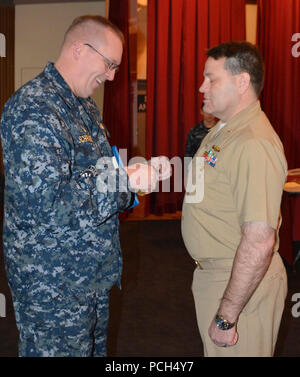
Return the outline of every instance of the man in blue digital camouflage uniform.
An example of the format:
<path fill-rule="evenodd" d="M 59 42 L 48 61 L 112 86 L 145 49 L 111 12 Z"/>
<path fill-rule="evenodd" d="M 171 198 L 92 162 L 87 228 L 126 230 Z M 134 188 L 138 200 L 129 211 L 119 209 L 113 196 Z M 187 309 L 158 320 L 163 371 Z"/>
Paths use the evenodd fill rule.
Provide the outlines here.
<path fill-rule="evenodd" d="M 118 230 L 118 212 L 131 206 L 133 195 L 128 189 L 130 181 L 130 172 L 129 168 L 118 169 L 113 162 L 111 149 L 96 106 L 89 96 L 104 80 L 113 80 L 122 56 L 123 46 L 122 34 L 116 27 L 100 16 L 83 16 L 76 19 L 66 33 L 60 56 L 55 64 L 49 63 L 41 74 L 18 90 L 5 105 L 1 125 L 1 130 L 5 175 L 5 211 L 3 240 L 7 275 L 12 294 L 19 335 L 19 356 L 105 356 L 109 300 L 109 292 L 112 286 L 120 283 L 122 261 Z M 140 174 L 150 174 L 153 180 L 145 184 L 144 191 L 149 193 L 155 184 L 154 169 L 149 165 L 144 165 Z"/>

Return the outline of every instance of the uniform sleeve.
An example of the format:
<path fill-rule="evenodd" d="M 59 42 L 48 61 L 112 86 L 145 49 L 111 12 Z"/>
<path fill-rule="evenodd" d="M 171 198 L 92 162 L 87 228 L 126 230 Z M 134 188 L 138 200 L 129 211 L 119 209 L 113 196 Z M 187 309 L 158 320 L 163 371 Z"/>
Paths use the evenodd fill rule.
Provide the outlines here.
<path fill-rule="evenodd" d="M 240 224 L 251 221 L 268 223 L 273 229 L 277 229 L 283 187 L 286 176 L 286 167 L 283 152 L 274 147 L 271 143 L 267 141 L 249 140 L 244 144 L 239 153 L 232 156 L 231 175 L 230 180 L 232 185 L 233 195 L 233 199 L 236 204 L 239 217 Z"/>
<path fill-rule="evenodd" d="M 193 138 L 192 131 L 191 129 L 188 133 L 185 148 L 185 157 L 193 157 Z"/>
<path fill-rule="evenodd" d="M 2 132 L 5 146 L 4 156 L 5 164 L 5 171 L 7 182 L 7 192 L 10 198 L 20 208 L 26 209 L 28 218 L 32 216 L 36 223 L 48 226 L 64 226 L 85 225 L 94 226 L 102 223 L 130 203 L 131 195 L 126 189 L 127 181 L 125 172 L 123 172 L 121 182 L 119 175 L 114 179 L 123 186 L 122 194 L 117 190 L 102 189 L 100 193 L 96 186 L 96 177 L 83 172 L 81 167 L 77 166 L 71 136 L 66 132 L 56 130 L 57 124 L 55 120 L 32 111 L 16 118 L 11 115 L 2 121 L 6 123 Z M 110 174 L 106 172 L 106 179 L 103 180 L 103 184 L 107 184 Z M 116 169 L 111 172 L 116 176 Z"/>

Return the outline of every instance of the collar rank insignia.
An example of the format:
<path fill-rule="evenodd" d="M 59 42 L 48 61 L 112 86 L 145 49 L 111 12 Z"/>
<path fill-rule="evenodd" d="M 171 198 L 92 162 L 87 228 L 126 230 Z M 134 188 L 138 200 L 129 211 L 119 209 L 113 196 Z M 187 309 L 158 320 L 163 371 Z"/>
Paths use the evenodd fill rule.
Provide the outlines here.
<path fill-rule="evenodd" d="M 212 148 L 214 151 L 219 152 L 220 152 L 221 149 L 220 148 L 218 145 L 213 145 Z"/>
<path fill-rule="evenodd" d="M 103 130 L 105 135 L 107 139 L 110 138 L 110 134 L 107 129 L 105 125 L 101 122 L 99 123 L 99 127 Z"/>

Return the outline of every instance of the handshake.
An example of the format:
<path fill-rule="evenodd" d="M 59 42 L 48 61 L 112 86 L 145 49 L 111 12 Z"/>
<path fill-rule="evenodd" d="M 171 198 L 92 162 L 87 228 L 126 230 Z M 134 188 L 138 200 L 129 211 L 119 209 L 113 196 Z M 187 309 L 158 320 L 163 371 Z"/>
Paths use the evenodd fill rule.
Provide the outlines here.
<path fill-rule="evenodd" d="M 157 185 L 159 180 L 163 180 L 167 179 L 171 176 L 172 172 L 171 166 L 168 158 L 164 156 L 160 156 L 158 157 L 152 157 L 148 164 L 137 163 L 124 168 L 129 178 L 129 186 L 131 191 L 135 192 L 140 195 L 144 195 L 154 191 Z"/>

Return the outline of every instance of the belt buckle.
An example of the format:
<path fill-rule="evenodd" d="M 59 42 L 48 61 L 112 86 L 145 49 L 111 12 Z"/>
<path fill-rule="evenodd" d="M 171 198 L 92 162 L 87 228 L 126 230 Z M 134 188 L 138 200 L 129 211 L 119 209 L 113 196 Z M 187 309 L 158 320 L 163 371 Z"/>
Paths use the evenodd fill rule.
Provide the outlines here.
<path fill-rule="evenodd" d="M 202 270 L 204 270 L 202 266 L 199 261 L 195 260 L 195 264 Z"/>

